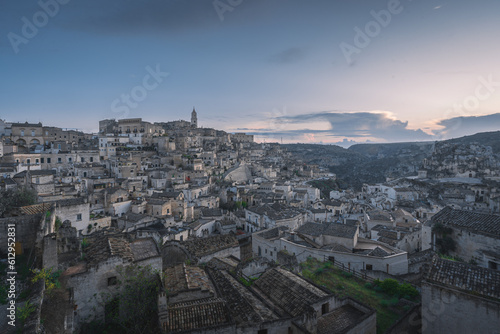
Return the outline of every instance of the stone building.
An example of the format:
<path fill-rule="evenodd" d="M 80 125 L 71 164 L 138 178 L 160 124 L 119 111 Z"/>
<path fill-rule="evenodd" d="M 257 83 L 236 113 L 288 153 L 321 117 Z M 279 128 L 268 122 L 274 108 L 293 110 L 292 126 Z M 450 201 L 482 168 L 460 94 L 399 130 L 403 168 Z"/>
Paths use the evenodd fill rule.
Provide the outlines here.
<path fill-rule="evenodd" d="M 447 207 L 438 213 L 428 222 L 423 227 L 425 239 L 423 239 L 423 245 L 429 245 L 434 250 L 438 250 L 437 242 L 439 237 L 443 237 L 439 227 L 449 229 L 449 237 L 454 241 L 455 247 L 454 251 L 450 250 L 449 253 L 454 256 L 459 257 L 466 261 L 473 261 L 482 267 L 500 270 L 500 215 L 477 213 L 468 211 L 458 210 Z"/>
<path fill-rule="evenodd" d="M 350 298 L 340 299 L 322 288 L 313 284 L 301 277 L 279 267 L 267 270 L 249 288 L 244 285 L 223 266 L 216 266 L 213 260 L 206 267 L 206 273 L 201 269 L 194 271 L 189 267 L 180 265 L 167 269 L 171 277 L 166 285 L 174 291 L 163 304 L 165 312 L 160 312 L 160 321 L 164 330 L 169 333 L 183 332 L 188 331 L 198 333 L 255 333 L 262 334 L 273 333 L 278 334 L 301 333 L 331 333 L 332 328 L 339 333 L 375 333 L 376 319 L 374 310 Z"/>
<path fill-rule="evenodd" d="M 85 261 L 68 268 L 62 275 L 70 292 L 70 303 L 75 311 L 73 320 L 76 331 L 81 323 L 93 320 L 104 320 L 106 316 L 106 310 L 104 296 L 105 292 L 113 295 L 118 293 L 117 286 L 117 281 L 121 279 L 120 273 L 117 269 L 118 266 L 126 267 L 131 265 L 146 266 L 150 265 L 153 270 L 162 270 L 162 258 L 154 240 L 150 238 L 142 238 L 130 242 L 125 235 L 108 235 L 100 234 L 94 237 L 89 238 L 90 245 L 84 249 Z"/>
<path fill-rule="evenodd" d="M 225 235 L 211 236 L 204 238 L 198 238 L 185 241 L 168 241 L 162 248 L 162 254 L 165 264 L 170 266 L 181 263 L 188 260 L 194 263 L 208 263 L 212 258 L 233 256 L 239 259 L 240 257 L 240 246 L 238 241 L 234 235 L 230 234 Z"/>
<path fill-rule="evenodd" d="M 467 334 L 472 332 L 477 333 L 497 333 L 500 328 L 500 272 L 468 264 L 442 259 L 437 256 L 433 258 L 432 263 L 422 283 L 422 334 L 446 333 Z"/>
<path fill-rule="evenodd" d="M 278 252 L 285 252 L 295 258 L 298 263 L 306 261 L 308 257 L 313 257 L 321 261 L 329 260 L 344 264 L 346 268 L 358 271 L 364 270 L 369 275 L 371 271 L 381 271 L 393 275 L 408 274 L 408 257 L 406 252 L 377 241 L 359 238 L 357 234 L 357 227 L 334 223 L 325 224 L 308 223 L 294 232 L 283 226 L 258 232 L 252 235 L 252 248 L 254 255 L 273 261 L 278 261 Z M 334 228 L 327 226 L 334 224 Z M 324 227 L 315 225 L 325 225 Z"/>
<path fill-rule="evenodd" d="M 44 142 L 42 126 L 42 123 L 32 124 L 27 122 L 23 123 L 12 123 L 12 131 L 11 140 L 21 147 L 30 147 L 38 145 L 43 145 Z"/>

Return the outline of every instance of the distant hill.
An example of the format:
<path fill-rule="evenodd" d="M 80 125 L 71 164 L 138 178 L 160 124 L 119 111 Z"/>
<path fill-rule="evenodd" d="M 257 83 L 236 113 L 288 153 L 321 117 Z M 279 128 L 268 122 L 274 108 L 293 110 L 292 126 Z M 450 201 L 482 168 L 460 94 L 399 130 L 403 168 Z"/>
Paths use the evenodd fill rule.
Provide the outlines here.
<path fill-rule="evenodd" d="M 337 175 L 337 183 L 341 188 L 353 187 L 359 190 L 363 183 L 373 183 L 384 182 L 387 177 L 396 177 L 416 175 L 424 159 L 431 157 L 437 144 L 454 144 L 459 145 L 475 143 L 485 146 L 491 146 L 494 154 L 500 154 L 500 131 L 481 133 L 473 135 L 442 141 L 375 144 L 356 144 L 347 149 L 334 145 L 304 144 L 288 144 L 283 146 L 298 159 L 310 164 L 317 164 L 328 168 Z"/>
<path fill-rule="evenodd" d="M 350 147 L 349 146 L 349 150 L 363 155 L 369 158 L 379 158 L 388 157 L 396 155 L 403 153 L 420 152 L 426 152 L 432 149 L 434 142 L 409 142 L 407 143 L 399 143 L 377 144 L 357 144 Z"/>
<path fill-rule="evenodd" d="M 491 146 L 494 154 L 500 154 L 500 131 L 493 132 L 489 132 L 479 133 L 473 135 L 442 141 L 448 143 L 464 144 L 471 143 L 475 142 L 485 146 Z"/>

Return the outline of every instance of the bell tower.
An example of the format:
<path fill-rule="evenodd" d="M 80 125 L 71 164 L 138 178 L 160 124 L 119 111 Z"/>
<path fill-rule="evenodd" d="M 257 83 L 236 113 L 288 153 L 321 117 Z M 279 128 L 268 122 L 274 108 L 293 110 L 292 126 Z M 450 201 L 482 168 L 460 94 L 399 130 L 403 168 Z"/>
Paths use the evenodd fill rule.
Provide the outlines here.
<path fill-rule="evenodd" d="M 191 114 L 191 127 L 193 128 L 197 128 L 197 112 L 196 112 L 194 107 L 193 106 L 193 110 Z"/>

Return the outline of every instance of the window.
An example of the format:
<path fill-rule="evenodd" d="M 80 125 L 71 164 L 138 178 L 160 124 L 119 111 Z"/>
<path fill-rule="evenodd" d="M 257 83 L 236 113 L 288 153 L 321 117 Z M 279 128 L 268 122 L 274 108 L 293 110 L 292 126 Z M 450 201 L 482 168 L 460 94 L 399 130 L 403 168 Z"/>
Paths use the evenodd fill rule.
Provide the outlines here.
<path fill-rule="evenodd" d="M 29 164 L 31 163 L 31 160 L 29 159 L 27 159 L 26 163 Z"/>
<path fill-rule="evenodd" d="M 35 130 L 31 130 L 31 136 L 34 137 L 35 135 Z"/>
<path fill-rule="evenodd" d="M 324 315 L 328 313 L 329 311 L 329 303 L 324 303 L 326 304 L 322 304 L 322 315 Z"/>
<path fill-rule="evenodd" d="M 260 329 L 262 330 L 258 330 L 258 334 L 268 334 L 268 330 L 266 329 Z"/>
<path fill-rule="evenodd" d="M 81 221 L 82 219 L 82 214 L 80 213 L 78 214 L 77 215 L 77 221 Z"/>
<path fill-rule="evenodd" d="M 39 164 L 39 159 L 36 159 L 35 162 L 37 164 Z"/>
<path fill-rule="evenodd" d="M 21 130 L 21 136 L 24 136 L 24 130 Z"/>
<path fill-rule="evenodd" d="M 49 163 L 51 163 L 51 158 L 47 158 L 47 163 L 51 164 Z"/>
<path fill-rule="evenodd" d="M 489 269 L 498 270 L 498 264 L 496 262 L 490 261 L 488 263 L 488 267 Z"/>
<path fill-rule="evenodd" d="M 72 158 L 70 156 L 68 159 L 69 162 L 72 162 Z"/>
<path fill-rule="evenodd" d="M 45 158 L 41 158 L 41 163 L 44 163 L 45 162 Z"/>
<path fill-rule="evenodd" d="M 111 277 L 109 277 L 108 280 L 108 286 L 116 285 L 117 283 L 117 277 L 115 276 Z"/>
<path fill-rule="evenodd" d="M 366 270 L 373 270 L 373 266 L 370 264 L 366 264 Z"/>
<path fill-rule="evenodd" d="M 93 157 L 90 157 L 90 162 L 93 162 Z"/>
<path fill-rule="evenodd" d="M 85 162 L 85 158 L 83 157 L 81 157 L 81 162 Z"/>
<path fill-rule="evenodd" d="M 58 163 L 61 163 L 62 162 L 62 158 L 58 157 Z"/>

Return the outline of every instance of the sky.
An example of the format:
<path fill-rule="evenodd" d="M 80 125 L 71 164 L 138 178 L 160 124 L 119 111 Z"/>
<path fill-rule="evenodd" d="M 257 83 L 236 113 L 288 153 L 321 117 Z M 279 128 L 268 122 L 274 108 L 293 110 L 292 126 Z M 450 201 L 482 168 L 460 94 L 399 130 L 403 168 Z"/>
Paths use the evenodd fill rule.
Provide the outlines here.
<path fill-rule="evenodd" d="M 45 125 L 79 129 L 88 132 L 97 132 L 99 119 L 139 117 L 152 123 L 190 118 L 191 109 L 196 106 L 199 126 L 254 134 L 257 141 L 273 141 L 348 145 L 357 142 L 397 142 L 447 139 L 484 131 L 500 131 L 500 45 L 498 41 L 500 0 L 392 0 L 386 1 L 364 0 L 214 0 L 0 0 L 0 118 L 10 122 L 41 122 Z"/>

